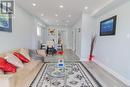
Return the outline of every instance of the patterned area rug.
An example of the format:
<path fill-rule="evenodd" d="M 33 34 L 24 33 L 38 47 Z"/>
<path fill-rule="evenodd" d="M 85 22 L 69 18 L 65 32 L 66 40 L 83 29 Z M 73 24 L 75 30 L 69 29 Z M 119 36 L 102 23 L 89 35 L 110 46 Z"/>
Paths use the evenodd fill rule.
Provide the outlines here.
<path fill-rule="evenodd" d="M 101 87 L 101 85 L 94 80 L 90 74 L 83 66 L 81 63 L 66 63 L 65 66 L 66 67 L 65 70 L 60 70 L 60 72 L 63 72 L 61 73 L 60 74 L 58 70 L 55 70 L 56 66 L 56 64 L 50 63 L 46 63 L 42 68 L 41 70 L 35 79 L 30 86 L 31 87 Z"/>

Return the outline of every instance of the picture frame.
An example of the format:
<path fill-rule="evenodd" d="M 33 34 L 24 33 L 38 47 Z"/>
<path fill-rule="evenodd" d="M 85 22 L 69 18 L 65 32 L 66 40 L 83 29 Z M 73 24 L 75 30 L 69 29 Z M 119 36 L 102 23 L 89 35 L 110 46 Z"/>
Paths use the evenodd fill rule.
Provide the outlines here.
<path fill-rule="evenodd" d="M 48 31 L 49 31 L 49 35 L 55 36 L 56 34 L 56 29 L 53 28 L 49 28 Z"/>
<path fill-rule="evenodd" d="M 100 22 L 100 36 L 106 36 L 111 35 L 115 35 L 116 31 L 116 24 L 117 16 L 112 16 L 114 17 L 111 17 L 107 19 Z"/>
<path fill-rule="evenodd" d="M 11 14 L 13 13 L 13 9 L 14 3 L 13 1 L 1 1 L 0 6 L 0 31 L 11 32 L 12 32 L 12 15 Z M 12 6 L 8 7 L 9 3 L 11 5 Z"/>
<path fill-rule="evenodd" d="M 0 14 L 0 31 L 11 32 L 12 32 L 12 18 L 10 14 Z"/>

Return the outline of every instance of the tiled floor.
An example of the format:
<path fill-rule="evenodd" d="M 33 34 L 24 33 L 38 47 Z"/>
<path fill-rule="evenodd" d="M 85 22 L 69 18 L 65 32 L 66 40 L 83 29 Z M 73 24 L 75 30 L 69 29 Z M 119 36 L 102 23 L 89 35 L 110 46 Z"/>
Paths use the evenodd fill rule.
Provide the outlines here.
<path fill-rule="evenodd" d="M 104 87 L 128 87 L 125 85 L 113 76 L 104 70 L 99 66 L 93 62 L 82 62 L 92 74 L 103 86 Z M 65 51 L 64 60 L 66 62 L 78 62 L 79 60 L 79 59 L 71 50 L 67 50 Z M 57 56 L 49 56 L 45 58 L 45 62 L 57 62 Z"/>

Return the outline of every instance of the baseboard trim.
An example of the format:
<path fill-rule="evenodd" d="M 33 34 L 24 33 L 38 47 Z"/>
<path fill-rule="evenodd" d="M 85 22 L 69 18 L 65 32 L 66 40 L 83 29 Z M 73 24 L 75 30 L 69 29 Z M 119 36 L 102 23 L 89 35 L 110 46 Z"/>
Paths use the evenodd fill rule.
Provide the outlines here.
<path fill-rule="evenodd" d="M 130 86 L 130 80 L 128 80 L 118 73 L 117 73 L 111 69 L 107 67 L 107 66 L 96 60 L 94 60 L 95 63 L 101 67 L 106 71 L 112 75 L 119 80 L 128 86 Z"/>

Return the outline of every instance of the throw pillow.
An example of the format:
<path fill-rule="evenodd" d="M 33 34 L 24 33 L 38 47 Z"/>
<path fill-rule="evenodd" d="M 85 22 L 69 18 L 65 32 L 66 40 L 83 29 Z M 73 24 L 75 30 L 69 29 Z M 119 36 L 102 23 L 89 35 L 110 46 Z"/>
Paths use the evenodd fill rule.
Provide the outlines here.
<path fill-rule="evenodd" d="M 13 56 L 14 55 L 22 61 L 22 62 L 26 63 L 30 62 L 29 61 L 26 57 L 21 54 L 17 52 L 13 52 Z"/>
<path fill-rule="evenodd" d="M 0 59 L 0 69 L 1 69 L 5 72 L 10 72 L 15 73 L 16 71 L 16 67 L 13 65 L 7 62 L 5 59 L 1 58 Z"/>
<path fill-rule="evenodd" d="M 23 68 L 23 64 L 22 61 L 12 54 L 7 54 L 7 56 L 5 58 L 7 61 L 8 62 L 16 66 L 16 67 L 20 67 Z"/>
<path fill-rule="evenodd" d="M 13 48 L 15 49 L 11 49 L 8 53 L 10 53 L 10 54 L 14 52 L 19 52 L 20 48 Z"/>
<path fill-rule="evenodd" d="M 4 58 L 6 55 L 6 53 L 0 53 L 0 57 Z"/>
<path fill-rule="evenodd" d="M 19 50 L 19 53 L 26 57 L 30 62 L 31 58 L 31 56 L 30 58 L 28 49 L 22 48 Z"/>

